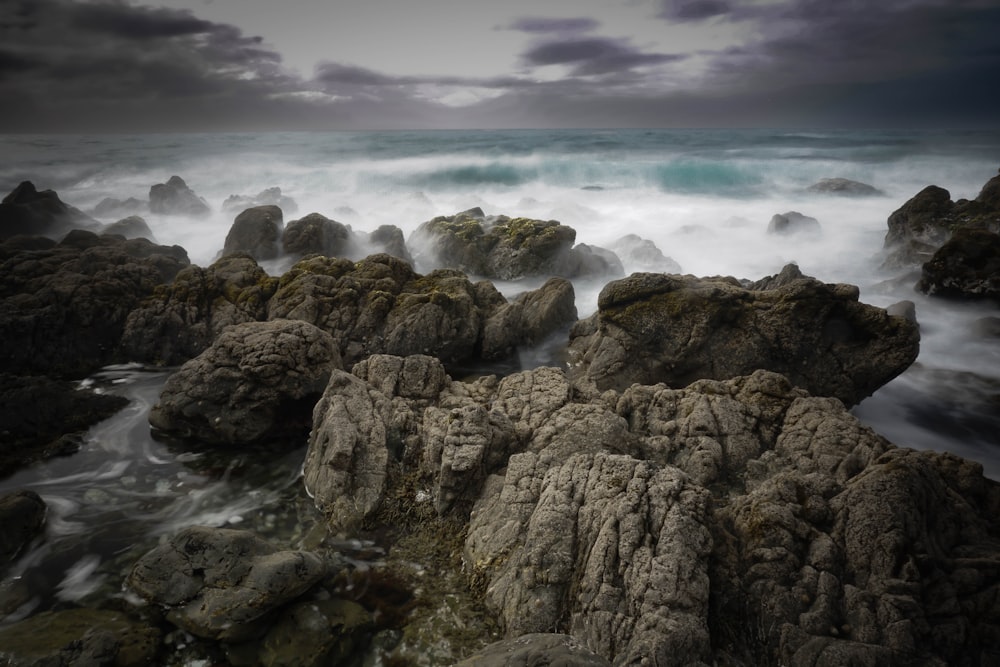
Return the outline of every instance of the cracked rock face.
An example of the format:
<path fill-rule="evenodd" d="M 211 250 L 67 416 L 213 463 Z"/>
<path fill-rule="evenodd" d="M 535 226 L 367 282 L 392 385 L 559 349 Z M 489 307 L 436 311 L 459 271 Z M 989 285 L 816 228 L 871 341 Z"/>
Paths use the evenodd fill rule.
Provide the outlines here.
<path fill-rule="evenodd" d="M 166 609 L 168 620 L 191 633 L 201 637 L 235 642 L 249 639 L 260 633 L 270 614 L 309 590 L 325 576 L 327 568 L 322 559 L 311 552 L 279 550 L 252 533 L 246 531 L 193 527 L 185 530 L 141 558 L 134 566 L 127 580 L 128 585 L 143 598 Z"/>

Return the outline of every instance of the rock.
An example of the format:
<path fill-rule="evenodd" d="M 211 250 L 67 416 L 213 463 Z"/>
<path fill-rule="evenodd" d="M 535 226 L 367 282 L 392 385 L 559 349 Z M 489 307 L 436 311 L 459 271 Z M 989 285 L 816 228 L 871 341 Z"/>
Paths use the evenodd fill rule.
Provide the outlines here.
<path fill-rule="evenodd" d="M 365 519 L 379 508 L 384 493 L 388 471 L 389 451 L 387 443 L 387 423 L 390 418 L 390 401 L 385 395 L 357 377 L 342 371 L 333 371 L 323 395 L 314 407 L 312 428 L 303 471 L 305 488 L 327 519 L 332 530 L 349 533 L 357 530 Z"/>
<path fill-rule="evenodd" d="M 0 657 L 6 665 L 21 667 L 74 667 L 93 666 L 138 667 L 155 662 L 161 634 L 153 627 L 132 619 L 118 611 L 78 608 L 43 612 L 0 630 Z"/>
<path fill-rule="evenodd" d="M 121 200 L 109 197 L 101 200 L 93 210 L 92 214 L 98 218 L 109 219 L 128 217 L 137 217 L 141 214 L 149 212 L 149 203 L 132 197 L 125 200 Z"/>
<path fill-rule="evenodd" d="M 227 326 L 267 319 L 267 302 L 278 288 L 278 278 L 270 277 L 250 256 L 234 255 L 219 259 L 207 268 L 189 266 L 178 273 L 172 283 L 158 286 L 141 304 L 130 313 L 125 323 L 121 344 L 122 354 L 129 359 L 162 365 L 179 365 L 202 353 Z"/>
<path fill-rule="evenodd" d="M 358 656 L 368 643 L 368 638 L 373 626 L 372 617 L 363 607 L 349 600 L 335 599 L 319 599 L 294 603 L 283 609 L 278 620 L 261 640 L 227 647 L 227 656 L 232 667 L 323 667 L 348 664 L 351 658 Z"/>
<path fill-rule="evenodd" d="M 577 320 L 574 288 L 568 280 L 560 278 L 551 278 L 537 290 L 522 293 L 513 302 L 500 306 L 484 324 L 481 355 L 485 359 L 499 359 L 508 356 L 516 347 L 536 345 L 561 328 L 566 327 Z"/>
<path fill-rule="evenodd" d="M 912 301 L 904 300 L 891 305 L 886 308 L 886 312 L 891 316 L 899 316 L 912 322 L 917 323 L 916 310 L 916 306 Z"/>
<path fill-rule="evenodd" d="M 374 255 L 356 263 L 343 259 L 312 257 L 300 261 L 282 276 L 278 290 L 268 304 L 268 318 L 303 319 L 331 333 L 340 343 L 345 363 L 352 364 L 370 354 L 384 353 L 397 355 L 430 354 L 448 363 L 475 358 L 483 324 L 504 298 L 489 284 L 472 285 L 462 273 L 442 270 L 422 276 L 414 272 L 409 264 L 397 258 L 383 254 Z"/>
<path fill-rule="evenodd" d="M 156 184 L 151 187 L 149 193 L 149 209 L 151 213 L 162 215 L 180 215 L 192 217 L 206 217 L 211 214 L 211 210 L 206 201 L 189 188 L 183 179 L 174 174 L 166 183 Z"/>
<path fill-rule="evenodd" d="M 78 389 L 75 383 L 37 376 L 25 376 L 0 373 L 0 467 L 0 476 L 25 464 L 53 456 L 75 452 L 79 446 L 79 439 L 89 427 L 114 414 L 129 403 L 126 398 L 110 394 L 96 393 L 88 389 Z"/>
<path fill-rule="evenodd" d="M 331 257 L 346 257 L 350 254 L 348 250 L 351 240 L 352 233 L 349 227 L 330 219 L 318 213 L 312 213 L 302 218 L 289 222 L 283 233 L 282 242 L 284 252 L 289 255 L 299 257 L 311 254 L 315 254 Z"/>
<path fill-rule="evenodd" d="M 0 271 L 5 277 L 0 288 L 0 339 L 5 341 L 0 357 L 0 370 L 18 373 L 42 373 L 75 377 L 84 376 L 102 366 L 119 361 L 129 361 L 118 356 L 118 348 L 129 313 L 158 286 L 168 282 L 190 262 L 183 248 L 158 246 L 144 239 L 125 240 L 114 236 L 101 236 L 82 230 L 72 231 L 58 244 L 39 249 L 30 249 L 10 243 L 0 245 Z"/>
<path fill-rule="evenodd" d="M 267 322 L 250 322 L 232 326 L 224 330 L 207 350 L 184 365 L 168 379 L 158 402 L 150 411 L 149 422 L 155 428 L 178 437 L 199 439 L 204 442 L 238 446 L 285 436 L 302 436 L 306 431 L 313 406 L 333 372 L 342 366 L 336 343 L 330 335 L 303 321 L 276 320 Z"/>
<path fill-rule="evenodd" d="M 975 299 L 1000 299 L 1000 235 L 981 229 L 960 228 L 937 250 L 929 261 L 923 265 L 921 278 L 917 285 L 918 290 L 927 294 L 939 296 Z"/>
<path fill-rule="evenodd" d="M 270 623 L 270 617 L 285 605 L 313 588 L 328 573 L 323 558 L 311 552 L 280 550 L 248 531 L 191 526 L 145 555 L 136 562 L 127 578 L 127 585 L 144 599 L 163 608 L 169 621 L 196 636 L 230 642 L 244 641 L 261 635 Z"/>
<path fill-rule="evenodd" d="M 105 227 L 101 232 L 103 234 L 118 235 L 127 239 L 144 238 L 156 244 L 156 239 L 146 221 L 140 216 L 134 215 L 122 219 Z"/>
<path fill-rule="evenodd" d="M 994 316 L 979 318 L 973 322 L 972 331 L 973 335 L 982 338 L 1000 338 L 1000 317 Z"/>
<path fill-rule="evenodd" d="M 844 178 L 837 177 L 835 178 L 824 178 L 807 188 L 809 192 L 857 197 L 874 196 L 884 196 L 884 192 L 868 184 Z"/>
<path fill-rule="evenodd" d="M 570 334 L 571 363 L 575 374 L 600 389 L 624 389 L 635 382 L 646 384 L 661 382 L 678 388 L 701 378 L 727 379 L 763 368 L 784 373 L 796 384 L 816 395 L 835 396 L 852 406 L 907 368 L 918 355 L 919 328 L 909 320 L 888 315 L 883 309 L 859 303 L 857 287 L 822 283 L 812 278 L 797 279 L 771 290 L 745 289 L 732 278 L 699 278 L 658 274 L 634 274 L 629 278 L 609 283 L 600 293 L 597 313 L 575 325 Z"/>
<path fill-rule="evenodd" d="M 382 225 L 370 233 L 368 239 L 368 245 L 374 248 L 374 253 L 385 253 L 401 259 L 409 263 L 413 264 L 413 259 L 406 246 L 404 236 L 402 230 L 394 225 Z"/>
<path fill-rule="evenodd" d="M 44 524 L 47 508 L 45 503 L 37 493 L 27 489 L 0 494 L 0 573 L 6 565 L 14 560 L 28 543 L 40 533 Z"/>
<path fill-rule="evenodd" d="M 569 635 L 562 634 L 535 633 L 493 643 L 456 664 L 455 667 L 513 667 L 521 665 L 571 665 L 575 667 L 612 667 L 610 662 L 589 650 L 578 640 Z"/>
<path fill-rule="evenodd" d="M 806 235 L 817 236 L 821 234 L 821 230 L 819 222 L 813 217 L 807 216 L 795 211 L 790 211 L 783 214 L 775 214 L 770 221 L 767 230 L 768 234 L 793 235 Z"/>
<path fill-rule="evenodd" d="M 976 200 L 952 202 L 948 190 L 935 186 L 929 186 L 909 200 L 888 218 L 888 230 L 884 243 L 885 259 L 882 267 L 894 269 L 923 264 L 930 260 L 934 252 L 959 228 L 982 229 L 1000 233 L 1000 204 L 996 193 L 1000 190 L 1000 176 L 995 176 L 984 186 Z"/>
<path fill-rule="evenodd" d="M 53 190 L 37 191 L 33 183 L 29 181 L 23 181 L 0 202 L 0 240 L 19 235 L 37 235 L 57 239 L 73 229 L 96 229 L 100 224 L 79 210 L 64 203 Z"/>
<path fill-rule="evenodd" d="M 259 261 L 277 258 L 281 253 L 281 241 L 283 228 L 283 218 L 281 209 L 276 206 L 270 205 L 247 209 L 237 215 L 227 235 L 221 257 L 239 254 L 246 254 Z"/>
<path fill-rule="evenodd" d="M 681 274 L 682 270 L 679 264 L 671 258 L 664 256 L 661 250 L 651 241 L 634 234 L 628 234 L 615 241 L 610 248 L 629 269 L 630 273 L 634 271 Z"/>
<path fill-rule="evenodd" d="M 271 205 L 281 208 L 284 214 L 295 214 L 299 208 L 292 198 L 283 195 L 280 187 L 272 187 L 264 190 L 255 195 L 231 195 L 225 199 L 222 205 L 223 212 L 233 213 L 242 211 L 248 208 Z"/>
<path fill-rule="evenodd" d="M 621 275 L 622 270 L 613 253 L 585 246 L 573 248 L 576 231 L 554 220 L 546 221 L 502 216 L 485 220 L 479 209 L 451 216 L 440 216 L 419 226 L 410 237 L 409 246 L 414 249 L 416 263 L 421 266 L 452 268 L 474 275 L 503 280 L 516 280 L 528 277 L 557 276 L 569 278 L 589 276 Z"/>

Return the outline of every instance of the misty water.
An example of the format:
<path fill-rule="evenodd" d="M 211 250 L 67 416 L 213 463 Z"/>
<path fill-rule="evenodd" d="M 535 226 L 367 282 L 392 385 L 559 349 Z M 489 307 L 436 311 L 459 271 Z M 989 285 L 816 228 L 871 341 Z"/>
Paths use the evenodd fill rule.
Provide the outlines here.
<path fill-rule="evenodd" d="M 862 301 L 884 307 L 904 299 L 914 301 L 922 336 L 920 357 L 911 368 L 853 410 L 860 419 L 900 446 L 953 452 L 981 463 L 987 475 L 1000 480 L 1000 339 L 976 332 L 982 318 L 1000 315 L 996 304 L 957 303 L 927 297 L 911 289 L 916 279 L 879 269 L 887 216 L 929 183 L 949 189 L 953 199 L 974 197 L 1000 166 L 1000 135 L 980 132 L 622 131 L 536 131 L 484 132 L 302 133 L 126 136 L 0 136 L 0 187 L 7 193 L 23 180 L 57 191 L 62 200 L 87 212 L 106 197 L 148 199 L 149 187 L 177 174 L 216 211 L 205 220 L 144 214 L 159 243 L 182 245 L 194 264 L 209 265 L 221 249 L 235 213 L 222 213 L 220 204 L 232 194 L 252 195 L 275 185 L 298 204 L 297 212 L 285 211 L 285 223 L 315 211 L 365 232 L 392 223 L 409 235 L 422 221 L 479 206 L 487 213 L 557 220 L 577 230 L 577 241 L 605 247 L 627 233 L 650 239 L 689 274 L 759 279 L 794 261 L 804 273 L 825 281 L 858 284 Z M 16 564 L 0 589 L 0 626 L 49 608 L 126 595 L 120 584 L 131 563 L 149 548 L 189 524 L 251 528 L 280 544 L 307 545 L 318 521 L 298 482 L 306 442 L 270 449 L 215 452 L 201 450 L 196 443 L 165 442 L 152 438 L 146 416 L 170 370 L 125 366 L 107 369 L 84 382 L 130 398 L 130 407 L 91 430 L 78 454 L 36 464 L 0 481 L 0 492 L 31 487 L 50 507 L 46 532 Z M 820 237 L 772 236 L 765 231 L 773 214 L 798 211 L 821 222 Z M 805 188 L 825 177 L 843 177 L 874 185 L 883 195 L 856 199 L 807 192 Z M 601 283 L 576 284 L 579 317 L 593 313 Z M 534 284 L 505 283 L 497 286 L 510 297 Z M 548 357 L 528 351 L 521 358 L 522 367 L 544 362 Z M 274 275 L 288 267 L 277 261 L 264 267 Z"/>

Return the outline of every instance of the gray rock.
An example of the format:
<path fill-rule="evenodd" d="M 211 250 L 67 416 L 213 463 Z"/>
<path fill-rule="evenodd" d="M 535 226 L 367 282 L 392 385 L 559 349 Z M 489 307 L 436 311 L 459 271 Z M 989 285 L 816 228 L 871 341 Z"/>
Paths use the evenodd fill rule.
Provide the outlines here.
<path fill-rule="evenodd" d="M 642 238 L 634 234 L 627 234 L 616 241 L 609 247 L 629 269 L 629 273 L 636 271 L 662 273 L 683 273 L 680 265 L 670 257 L 666 257 L 653 241 Z"/>
<path fill-rule="evenodd" d="M 783 214 L 775 214 L 769 222 L 767 230 L 768 234 L 791 235 L 798 235 L 819 236 L 821 233 L 821 228 L 819 222 L 814 217 L 804 215 L 796 211 L 790 211 Z"/>
<path fill-rule="evenodd" d="M 303 321 L 276 320 L 267 322 L 253 322 L 232 326 L 224 330 L 205 352 L 186 363 L 167 380 L 158 403 L 150 410 L 149 421 L 154 428 L 179 437 L 196 438 L 205 442 L 237 446 L 282 436 L 305 433 L 314 402 L 323 391 L 332 372 L 342 367 L 336 343 L 328 334 Z"/>
<path fill-rule="evenodd" d="M 825 284 L 810 278 L 794 279 L 772 290 L 748 290 L 733 279 L 634 273 L 630 278 L 609 283 L 600 293 L 597 313 L 571 329 L 570 351 L 574 374 L 601 389 L 623 389 L 636 382 L 646 384 L 661 382 L 680 388 L 700 378 L 724 379 L 747 374 L 762 368 L 784 373 L 796 384 L 817 395 L 834 396 L 852 406 L 907 368 L 918 355 L 919 328 L 909 320 L 888 315 L 883 309 L 859 303 L 856 286 Z"/>
<path fill-rule="evenodd" d="M 300 257 L 311 254 L 315 254 L 331 257 L 346 257 L 350 255 L 348 249 L 351 242 L 352 233 L 349 227 L 328 218 L 318 213 L 312 213 L 302 218 L 289 222 L 283 233 L 282 240 L 283 249 L 286 254 Z"/>
<path fill-rule="evenodd" d="M 127 585 L 146 600 L 163 608 L 169 621 L 196 636 L 230 642 L 244 641 L 259 635 L 269 624 L 271 614 L 313 588 L 328 573 L 323 558 L 310 552 L 280 550 L 250 532 L 218 528 L 190 527 L 138 559 L 128 576 Z"/>
<path fill-rule="evenodd" d="M 236 255 L 221 258 L 208 267 L 190 266 L 178 272 L 172 283 L 158 286 L 140 305 L 129 313 L 122 336 L 121 349 L 128 359 L 163 365 L 179 365 L 204 352 L 227 326 L 265 320 L 267 316 L 267 303 L 278 287 L 278 279 L 271 277 L 249 256 Z"/>
<path fill-rule="evenodd" d="M 413 260 L 405 243 L 405 238 L 401 229 L 394 225 L 382 225 L 368 235 L 368 245 L 374 248 L 374 252 L 388 254 L 401 259 L 412 264 Z"/>
<path fill-rule="evenodd" d="M 456 664 L 455 667 L 515 667 L 525 665 L 541 666 L 548 665 L 561 665 L 579 667 L 611 667 L 611 663 L 589 650 L 578 640 L 569 635 L 544 633 L 534 633 L 493 643 Z"/>
<path fill-rule="evenodd" d="M 238 254 L 246 254 L 257 260 L 268 260 L 277 258 L 281 253 L 281 242 L 283 227 L 283 213 L 277 206 L 267 205 L 247 209 L 237 215 L 227 235 L 221 255 L 226 256 Z"/>
<path fill-rule="evenodd" d="M 20 490 L 0 495 L 0 573 L 7 564 L 15 559 L 27 544 L 40 533 L 44 525 L 47 508 L 45 503 L 37 493 L 29 490 Z"/>
<path fill-rule="evenodd" d="M 96 230 L 99 226 L 98 222 L 77 209 L 62 202 L 54 190 L 37 191 L 33 183 L 25 180 L 4 197 L 0 205 L 0 240 L 19 235 L 37 235 L 58 239 L 73 229 L 83 229 Z"/>
<path fill-rule="evenodd" d="M 149 205 L 148 201 L 142 201 L 133 197 L 123 200 L 108 197 L 101 200 L 92 211 L 92 215 L 104 219 L 111 219 L 136 216 L 149 212 Z"/>
<path fill-rule="evenodd" d="M 980 229 L 961 228 L 955 231 L 951 236 L 922 267 L 921 278 L 917 285 L 919 291 L 936 296 L 966 299 L 979 299 L 1000 300 L 1000 234 Z"/>
<path fill-rule="evenodd" d="M 884 192 L 868 184 L 844 178 L 836 177 L 834 178 L 824 178 L 806 189 L 810 192 L 856 197 L 877 196 L 884 196 Z"/>
<path fill-rule="evenodd" d="M 145 220 L 136 214 L 122 219 L 105 227 L 101 231 L 102 234 L 109 234 L 122 236 L 127 239 L 142 238 L 146 239 L 154 243 L 156 242 L 155 236 Z"/>
<path fill-rule="evenodd" d="M 151 187 L 149 193 L 149 209 L 151 213 L 165 215 L 180 215 L 199 218 L 206 217 L 211 214 L 211 209 L 205 200 L 190 189 L 183 179 L 175 175 L 170 177 L 166 183 L 156 184 Z"/>
<path fill-rule="evenodd" d="M 294 214 L 298 209 L 296 202 L 290 197 L 283 195 L 280 187 L 271 187 L 264 190 L 255 195 L 231 195 L 225 199 L 222 205 L 223 212 L 239 212 L 249 208 L 268 205 L 279 206 L 284 214 Z"/>
<path fill-rule="evenodd" d="M 541 343 L 545 338 L 562 328 L 566 327 L 578 320 L 573 285 L 567 279 L 551 278 L 538 289 L 518 295 L 513 301 L 498 308 L 485 322 L 482 335 L 481 354 L 484 359 L 497 359 L 510 355 L 516 347 L 528 347 Z"/>

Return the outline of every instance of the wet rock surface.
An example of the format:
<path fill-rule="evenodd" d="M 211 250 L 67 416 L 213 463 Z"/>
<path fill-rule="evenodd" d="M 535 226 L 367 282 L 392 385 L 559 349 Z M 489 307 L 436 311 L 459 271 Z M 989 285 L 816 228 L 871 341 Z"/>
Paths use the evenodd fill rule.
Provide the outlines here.
<path fill-rule="evenodd" d="M 971 299 L 1000 299 L 1000 234 L 978 229 L 963 229 L 956 231 L 934 254 L 922 267 L 921 278 L 917 285 L 917 289 L 927 294 L 945 297 Z"/>
<path fill-rule="evenodd" d="M 275 320 L 237 325 L 225 329 L 205 352 L 188 362 L 169 378 L 157 404 L 151 410 L 149 419 L 154 428 L 179 437 L 195 438 L 204 442 L 237 446 L 305 432 L 314 401 L 321 393 L 332 373 L 342 365 L 335 341 L 326 333 L 303 321 Z"/>
<path fill-rule="evenodd" d="M 223 249 L 221 253 L 222 257 L 240 254 L 245 254 L 259 261 L 277 258 L 281 253 L 281 240 L 284 229 L 283 214 L 279 207 L 272 205 L 266 205 L 246 209 L 237 215 L 226 237 Z"/>
<path fill-rule="evenodd" d="M 23 181 L 0 201 L 0 240 L 19 235 L 37 235 L 58 239 L 72 229 L 86 229 L 95 230 L 99 227 L 99 223 L 79 210 L 63 202 L 53 190 L 38 191 L 31 181 Z"/>
<path fill-rule="evenodd" d="M 181 215 L 195 217 L 205 217 L 211 214 L 211 209 L 205 200 L 194 192 L 181 177 L 174 175 L 169 178 L 166 183 L 161 183 L 151 186 L 149 193 L 149 209 L 151 213 L 163 215 Z"/>
<path fill-rule="evenodd" d="M 919 331 L 913 322 L 859 302 L 857 287 L 822 283 L 809 277 L 794 278 L 770 289 L 746 289 L 732 278 L 698 278 L 660 274 L 634 274 L 629 278 L 609 283 L 600 293 L 597 313 L 573 327 L 570 348 L 574 373 L 594 383 L 598 389 L 623 389 L 631 384 L 663 382 L 680 387 L 700 378 L 725 379 L 763 368 L 785 373 L 797 384 L 816 394 L 836 397 L 851 406 L 906 369 L 918 355 Z"/>
<path fill-rule="evenodd" d="M 29 490 L 23 490 L 0 495 L 0 573 L 2 573 L 6 565 L 17 557 L 21 551 L 41 530 L 45 521 L 46 505 L 38 494 Z"/>

